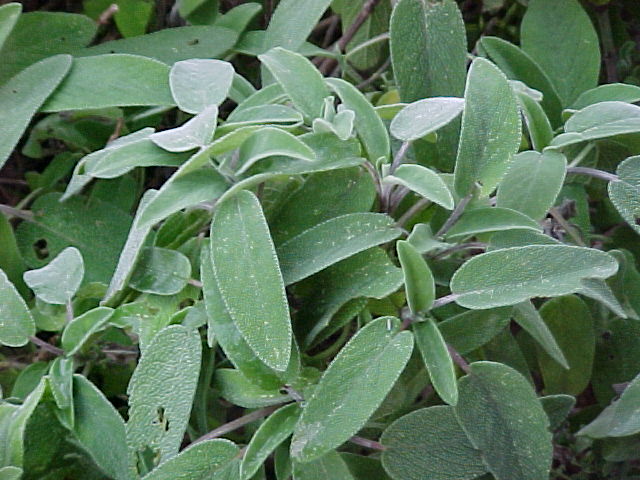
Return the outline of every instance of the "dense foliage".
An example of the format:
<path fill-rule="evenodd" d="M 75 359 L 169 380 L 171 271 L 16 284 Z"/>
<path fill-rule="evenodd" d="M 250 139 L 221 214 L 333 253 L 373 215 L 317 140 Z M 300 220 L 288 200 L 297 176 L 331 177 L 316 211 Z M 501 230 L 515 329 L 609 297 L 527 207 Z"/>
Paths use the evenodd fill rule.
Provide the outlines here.
<path fill-rule="evenodd" d="M 0 479 L 241 480 L 453 480 L 640 479 L 640 124 L 640 8 L 635 0 L 466 0 L 265 0 L 260 3 L 218 0 L 87 0 L 75 2 L 32 0 L 0 6 L 0 302 Z"/>

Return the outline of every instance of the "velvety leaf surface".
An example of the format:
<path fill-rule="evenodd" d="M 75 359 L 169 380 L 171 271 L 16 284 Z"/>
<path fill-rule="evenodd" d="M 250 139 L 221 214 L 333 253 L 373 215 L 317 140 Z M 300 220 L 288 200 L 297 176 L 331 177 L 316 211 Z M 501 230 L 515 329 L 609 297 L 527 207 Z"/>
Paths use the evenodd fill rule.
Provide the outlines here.
<path fill-rule="evenodd" d="M 413 141 L 425 136 L 438 130 L 452 121 L 462 112 L 465 103 L 464 99 L 455 97 L 436 97 L 420 100 L 412 103 L 403 108 L 394 118 L 390 126 L 391 135 L 403 141 Z"/>
<path fill-rule="evenodd" d="M 108 320 L 114 313 L 113 309 L 106 307 L 98 307 L 88 311 L 70 321 L 65 328 L 61 340 L 62 346 L 67 355 L 71 356 L 80 350 L 92 335 L 106 328 Z"/>
<path fill-rule="evenodd" d="M 610 198 L 613 203 L 624 219 L 636 232 L 640 233 L 640 225 L 638 225 L 638 219 L 640 216 L 640 156 L 628 158 L 619 164 L 617 171 L 620 181 L 618 182 L 610 182 L 608 188 Z"/>
<path fill-rule="evenodd" d="M 456 405 L 458 398 L 458 392 L 455 368 L 444 339 L 433 319 L 429 318 L 425 321 L 415 323 L 413 327 L 415 338 L 428 372 L 432 384 L 437 393 L 447 404 Z"/>
<path fill-rule="evenodd" d="M 445 237 L 447 240 L 462 239 L 474 235 L 490 232 L 510 230 L 519 230 L 528 229 L 536 231 L 540 231 L 540 227 L 538 223 L 531 218 L 515 210 L 501 207 L 481 207 L 467 210 L 446 234 Z"/>
<path fill-rule="evenodd" d="M 508 307 L 479 310 L 470 310 L 448 318 L 444 321 L 438 324 L 438 328 L 447 343 L 451 345 L 459 353 L 463 355 L 479 348 L 491 340 L 503 330 L 510 322 L 512 309 Z"/>
<path fill-rule="evenodd" d="M 333 480 L 354 480 L 347 465 L 338 453 L 334 450 L 327 452 L 324 456 L 307 463 L 300 463 L 294 462 L 293 467 L 293 476 L 294 480 L 323 480 L 329 478 Z"/>
<path fill-rule="evenodd" d="M 35 324 L 32 316 L 25 302 L 14 286 L 8 279 L 4 271 L 0 270 L 0 343 L 7 346 L 16 347 L 22 346 L 29 342 L 29 337 L 35 334 Z"/>
<path fill-rule="evenodd" d="M 202 112 L 209 107 L 222 103 L 227 96 L 233 80 L 234 70 L 232 64 L 220 60 L 198 59 L 190 59 L 175 63 L 171 69 L 169 76 L 169 82 L 172 94 L 178 107 L 185 112 L 194 114 Z"/>
<path fill-rule="evenodd" d="M 292 51 L 297 51 L 307 38 L 318 21 L 331 3 L 331 0 L 283 0 L 278 5 L 273 14 L 266 32 L 264 43 L 265 51 L 273 47 L 282 47 Z"/>
<path fill-rule="evenodd" d="M 420 165 L 410 164 L 399 165 L 392 175 L 384 176 L 384 182 L 394 184 L 401 185 L 408 188 L 425 198 L 449 210 L 453 209 L 454 205 L 454 199 L 449 189 L 440 176 L 433 171 Z"/>
<path fill-rule="evenodd" d="M 415 315 L 428 311 L 431 307 L 435 298 L 435 284 L 433 276 L 429 267 L 425 260 L 413 245 L 406 241 L 401 240 L 396 243 L 398 258 L 403 271 L 406 296 L 410 310 Z"/>
<path fill-rule="evenodd" d="M 0 7 L 0 51 L 6 39 L 9 36 L 22 12 L 22 5 L 19 3 L 9 3 Z"/>
<path fill-rule="evenodd" d="M 131 287 L 142 292 L 160 295 L 174 295 L 181 291 L 186 285 L 191 276 L 191 263 L 185 255 L 177 251 L 163 248 L 152 247 L 143 249 L 137 261 L 136 267 L 131 275 L 130 282 Z"/>
<path fill-rule="evenodd" d="M 149 137 L 156 145 L 170 152 L 183 152 L 207 145 L 213 137 L 217 124 L 218 109 L 216 105 L 210 105 L 203 110 L 197 115 L 179 127 L 161 132 L 154 133 Z"/>
<path fill-rule="evenodd" d="M 69 247 L 65 249 L 48 264 L 40 269 L 28 271 L 24 275 L 25 282 L 34 292 L 39 298 L 48 303 L 55 304 L 64 304 L 72 298 L 80 286 L 84 275 L 84 266 L 82 256 L 77 248 Z"/>
<path fill-rule="evenodd" d="M 613 83 L 598 86 L 582 93 L 571 106 L 572 109 L 580 110 L 586 107 L 600 102 L 613 101 L 617 101 L 629 103 L 635 103 L 640 101 L 640 87 L 633 85 L 621 83 Z"/>

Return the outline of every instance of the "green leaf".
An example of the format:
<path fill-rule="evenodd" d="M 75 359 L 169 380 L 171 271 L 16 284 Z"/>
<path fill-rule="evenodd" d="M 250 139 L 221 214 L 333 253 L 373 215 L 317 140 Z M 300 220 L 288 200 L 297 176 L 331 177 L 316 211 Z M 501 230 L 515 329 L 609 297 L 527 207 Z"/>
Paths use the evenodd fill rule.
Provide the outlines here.
<path fill-rule="evenodd" d="M 617 101 L 629 103 L 635 103 L 640 101 L 640 86 L 621 83 L 613 83 L 611 84 L 601 85 L 586 91 L 581 94 L 571 106 L 572 109 L 579 110 L 591 105 L 602 102 L 611 101 Z"/>
<path fill-rule="evenodd" d="M 290 285 L 342 260 L 374 246 L 391 241 L 399 236 L 401 232 L 395 225 L 392 218 L 384 214 L 368 213 L 353 213 L 331 219 L 303 232 L 279 246 L 277 250 L 283 277 L 285 285 Z"/>
<path fill-rule="evenodd" d="M 4 465 L 23 465 L 24 451 L 23 444 L 25 428 L 29 419 L 40 402 L 47 387 L 47 378 L 43 377 L 37 387 L 33 390 L 19 407 L 7 412 L 5 419 L 7 423 L 5 431 L 0 433 L 4 435 L 2 447 L 4 451 L 4 457 L 3 461 Z"/>
<path fill-rule="evenodd" d="M 385 183 L 401 185 L 415 192 L 425 198 L 449 210 L 454 209 L 454 199 L 449 189 L 446 184 L 438 174 L 427 168 L 420 165 L 410 164 L 399 165 L 392 175 L 385 176 L 383 180 Z"/>
<path fill-rule="evenodd" d="M 136 55 L 153 58 L 164 63 L 171 65 L 179 61 L 193 59 L 222 58 L 234 45 L 238 37 L 236 33 L 231 29 L 218 26 L 189 26 L 165 29 L 145 35 L 105 42 L 95 46 L 74 51 L 74 57 L 82 57 L 116 53 Z"/>
<path fill-rule="evenodd" d="M 260 61 L 266 66 L 299 111 L 309 120 L 321 117 L 325 98 L 330 95 L 323 78 L 319 71 L 315 68 L 311 62 L 301 55 L 278 47 L 270 50 L 266 53 L 259 56 Z M 299 9 L 300 5 L 296 5 L 295 10 Z M 324 0 L 316 3 L 326 3 Z M 282 8 L 283 2 L 278 7 Z"/>
<path fill-rule="evenodd" d="M 372 456 L 365 456 L 346 452 L 342 452 L 340 455 L 347 465 L 355 480 L 390 480 L 390 478 L 385 472 L 379 459 Z"/>
<path fill-rule="evenodd" d="M 406 296 L 410 310 L 415 315 L 429 311 L 435 299 L 435 284 L 433 276 L 429 267 L 422 256 L 413 245 L 406 241 L 401 240 L 396 243 L 396 247 L 399 261 L 403 271 Z"/>
<path fill-rule="evenodd" d="M 389 136 L 382 120 L 377 114 L 374 108 L 364 95 L 353 85 L 341 79 L 333 78 L 326 78 L 325 82 L 340 98 L 344 107 L 355 112 L 355 128 L 367 153 L 369 160 L 374 162 L 381 158 L 388 159 L 390 154 L 390 147 Z"/>
<path fill-rule="evenodd" d="M 35 335 L 35 322 L 23 299 L 14 286 L 8 279 L 4 271 L 0 270 L 0 343 L 7 346 L 14 347 L 19 347 L 29 343 L 29 337 Z"/>
<path fill-rule="evenodd" d="M 522 49 L 532 57 L 548 75 L 564 105 L 571 105 L 581 93 L 596 86 L 600 72 L 601 60 L 598 37 L 589 17 L 577 0 L 568 0 L 560 4 L 553 0 L 532 0 L 522 21 L 521 28 L 521 39 Z M 570 43 L 565 40 L 571 38 Z"/>
<path fill-rule="evenodd" d="M 216 370 L 214 378 L 214 386 L 221 397 L 235 405 L 245 408 L 259 408 L 272 405 L 276 405 L 284 403 L 290 400 L 289 395 L 281 393 L 282 382 L 274 381 L 270 388 L 261 388 L 258 382 L 253 382 L 255 375 L 247 377 L 239 370 L 227 368 L 220 368 Z M 266 382 L 265 377 L 262 381 Z"/>
<path fill-rule="evenodd" d="M 169 68 L 166 64 L 146 57 L 124 54 L 114 54 L 112 55 L 102 55 L 75 59 L 70 72 L 60 86 L 42 107 L 40 111 L 49 112 L 69 110 L 103 108 L 117 106 L 171 106 L 175 104 L 172 98 L 168 80 Z M 101 79 L 97 83 L 94 79 Z"/>
<path fill-rule="evenodd" d="M 318 458 L 345 442 L 363 426 L 391 389 L 410 357 L 413 347 L 413 338 L 410 332 L 398 332 L 399 322 L 392 317 L 382 317 L 368 324 L 353 337 L 340 351 L 324 373 L 312 395 L 308 400 L 295 430 L 291 446 L 291 454 L 294 460 L 301 462 L 308 462 Z"/>
<path fill-rule="evenodd" d="M 174 457 L 160 465 L 143 478 L 147 480 L 205 480 L 223 478 L 217 475 L 227 468 L 238 454 L 238 447 L 231 441 L 224 439 L 214 439 L 193 444 Z"/>
<path fill-rule="evenodd" d="M 411 103 L 405 107 L 396 115 L 391 123 L 390 128 L 391 134 L 395 137 L 403 141 L 414 141 L 438 130 L 451 122 L 464 110 L 465 99 L 454 97 L 436 97 L 421 100 Z"/>
<path fill-rule="evenodd" d="M 24 275 L 24 281 L 34 292 L 41 300 L 51 304 L 66 304 L 76 293 L 82 282 L 84 274 L 84 265 L 81 253 L 75 247 L 67 247 L 46 266 L 36 270 L 27 271 Z"/>
<path fill-rule="evenodd" d="M 129 418 L 126 428 L 129 447 L 134 452 L 143 452 L 147 446 L 160 457 L 160 462 L 165 461 L 177 454 L 187 426 L 199 375 L 201 356 L 201 344 L 200 337 L 196 330 L 177 325 L 171 325 L 159 331 L 144 351 L 129 383 L 127 390 L 129 397 Z"/>
<path fill-rule="evenodd" d="M 217 206 L 211 226 L 211 253 L 214 273 L 225 305 L 236 326 L 255 354 L 268 366 L 279 371 L 284 371 L 289 363 L 292 335 L 289 313 L 280 267 L 261 206 L 256 196 L 247 191 L 242 191 Z M 251 291 L 252 301 L 247 303 L 246 296 Z"/>
<path fill-rule="evenodd" d="M 15 236 L 14 228 L 5 214 L 0 214 L 0 251 L 4 252 L 0 258 L 0 269 L 2 269 L 21 295 L 26 298 L 30 293 L 22 277 L 25 270 L 25 263 L 19 251 Z"/>
<path fill-rule="evenodd" d="M 291 404 L 281 408 L 269 416 L 261 425 L 253 436 L 247 448 L 241 464 L 241 479 L 250 479 L 258 470 L 258 469 L 274 450 L 277 446 L 283 442 L 292 434 L 301 413 L 301 408 L 296 404 Z"/>
<path fill-rule="evenodd" d="M 176 63 L 172 66 L 169 76 L 169 81 L 173 98 L 180 109 L 188 113 L 196 114 L 201 112 L 213 105 L 217 106 L 226 99 L 233 80 L 234 72 L 233 66 L 229 63 L 221 60 L 197 59 L 188 59 Z"/>
<path fill-rule="evenodd" d="M 59 408 L 61 414 L 57 417 L 67 428 L 73 429 L 75 423 L 74 412 L 73 381 L 74 361 L 69 358 L 58 357 L 52 362 L 49 373 L 49 386 L 57 407 Z"/>
<path fill-rule="evenodd" d="M 539 151 L 541 151 L 551 143 L 554 135 L 550 121 L 547 115 L 544 111 L 540 103 L 525 92 L 516 90 L 516 92 L 520 108 L 523 114 L 533 149 Z"/>
<path fill-rule="evenodd" d="M 576 296 L 567 296 L 550 300 L 541 307 L 540 314 L 565 356 L 570 369 L 562 368 L 545 352 L 538 349 L 538 362 L 544 383 L 546 394 L 557 394 L 562 393 L 574 395 L 580 394 L 588 385 L 592 374 L 595 346 L 595 335 L 592 317 L 586 304 Z"/>
<path fill-rule="evenodd" d="M 429 318 L 422 322 L 413 323 L 413 330 L 415 338 L 431 380 L 432 385 L 442 400 L 451 405 L 456 405 L 458 401 L 458 392 L 455 368 L 444 339 L 433 319 Z"/>
<path fill-rule="evenodd" d="M 478 362 L 470 365 L 470 373 L 459 381 L 459 401 L 455 410 L 457 418 L 472 444 L 480 453 L 484 463 L 497 480 L 508 480 L 516 478 L 523 480 L 548 480 L 553 450 L 551 441 L 552 437 L 548 430 L 549 420 L 528 381 L 520 374 L 506 365 L 490 362 Z"/>
<path fill-rule="evenodd" d="M 12 31 L 22 12 L 22 5 L 19 3 L 9 3 L 0 7 L 0 50 L 1 50 L 6 39 Z"/>
<path fill-rule="evenodd" d="M 480 452 L 474 448 L 459 424 L 454 413 L 454 408 L 449 406 L 437 406 L 414 411 L 401 417 L 390 425 L 384 432 L 380 442 L 387 448 L 382 454 L 382 464 L 387 473 L 395 480 L 472 480 L 487 472 L 487 468 L 483 463 Z"/>
<path fill-rule="evenodd" d="M 550 429 L 553 431 L 559 428 L 566 419 L 576 403 L 576 399 L 572 396 L 559 394 L 560 395 L 551 395 L 539 398 L 542 406 L 550 420 Z"/>
<path fill-rule="evenodd" d="M 281 47 L 295 52 L 299 49 L 310 34 L 315 26 L 331 3 L 331 0 L 282 0 L 273 13 L 266 32 L 264 43 L 265 51 L 275 47 Z"/>
<path fill-rule="evenodd" d="M 183 254 L 175 250 L 153 247 L 142 250 L 130 279 L 130 286 L 138 291 L 160 295 L 174 295 L 181 291 L 186 285 L 191 276 L 191 265 L 189 259 Z"/>
<path fill-rule="evenodd" d="M 481 310 L 470 310 L 451 317 L 444 321 L 438 324 L 438 328 L 447 344 L 450 344 L 459 354 L 464 355 L 473 351 L 481 347 L 490 341 L 506 328 L 505 327 L 510 323 L 512 309 L 508 307 L 497 308 Z"/>
<path fill-rule="evenodd" d="M 619 182 L 609 182 L 608 189 L 609 196 L 612 202 L 625 221 L 637 232 L 640 233 L 640 226 L 637 221 L 640 216 L 640 156 L 636 156 L 628 158 L 619 164 L 617 169 L 617 173 L 620 180 Z"/>
<path fill-rule="evenodd" d="M 8 466 L 0 468 L 0 480 L 20 480 L 23 474 L 23 470 L 20 468 L 12 466 Z"/>
<path fill-rule="evenodd" d="M 603 304 L 617 316 L 623 318 L 627 318 L 627 314 L 623 306 L 622 306 L 609 286 L 604 280 L 598 279 L 582 279 L 583 288 L 578 292 Z"/>
<path fill-rule="evenodd" d="M 124 420 L 99 389 L 83 376 L 75 374 L 73 378 L 74 410 L 75 423 L 73 432 L 78 442 L 102 470 L 115 480 L 130 480 L 135 478 L 127 446 Z"/>
<path fill-rule="evenodd" d="M 98 307 L 84 313 L 67 324 L 63 332 L 61 340 L 62 346 L 68 356 L 72 356 L 80 350 L 91 336 L 107 327 L 107 323 L 115 311 L 107 307 Z"/>
<path fill-rule="evenodd" d="M 300 463 L 294 462 L 293 467 L 293 475 L 296 480 L 324 480 L 330 478 L 333 480 L 355 480 L 347 465 L 340 455 L 334 449 L 321 457 L 307 463 Z"/>
<path fill-rule="evenodd" d="M 71 67 L 72 57 L 65 55 L 60 55 L 44 60 L 29 67 L 19 73 L 4 84 L 0 86 L 0 105 L 2 112 L 0 116 L 0 131 L 2 131 L 2 141 L 0 145 L 0 168 L 2 167 L 13 150 L 35 113 L 64 78 Z"/>
<path fill-rule="evenodd" d="M 183 152 L 207 145 L 213 137 L 217 124 L 218 109 L 216 105 L 212 105 L 205 108 L 204 110 L 181 126 L 176 128 L 152 134 L 149 138 L 158 146 L 170 152 Z"/>
<path fill-rule="evenodd" d="M 535 245 L 555 245 L 562 244 L 558 240 L 544 233 L 529 229 L 517 229 L 513 230 L 506 230 L 495 233 L 492 237 L 487 251 L 516 247 Z"/>
<path fill-rule="evenodd" d="M 519 230 L 528 229 L 536 231 L 540 231 L 541 229 L 538 223 L 526 215 L 511 209 L 499 207 L 480 207 L 473 209 L 467 210 L 445 235 L 446 240 L 459 239 L 483 233 L 508 230 Z"/>
<path fill-rule="evenodd" d="M 49 362 L 33 362 L 23 369 L 20 372 L 13 384 L 11 391 L 11 396 L 23 400 L 38 386 L 42 377 L 46 375 L 50 366 Z"/>
<path fill-rule="evenodd" d="M 542 153 L 527 151 L 516 155 L 505 177 L 500 184 L 497 195 L 497 206 L 519 211 L 533 219 L 538 220 L 543 218 L 554 204 L 564 182 L 567 162 L 563 154 L 551 151 L 546 151 Z"/>
<path fill-rule="evenodd" d="M 465 196 L 473 190 L 476 183 L 480 184 L 480 194 L 484 196 L 490 194 L 498 184 L 508 169 L 513 156 L 519 148 L 521 137 L 521 125 L 516 98 L 504 74 L 490 62 L 478 57 L 470 67 L 465 94 L 465 107 L 462 119 L 462 127 L 455 169 L 455 188 L 460 196 Z"/>
<path fill-rule="evenodd" d="M 236 176 L 244 173 L 257 162 L 263 159 L 275 156 L 284 156 L 308 162 L 313 162 L 316 158 L 314 151 L 297 137 L 285 131 L 278 128 L 268 127 L 264 127 L 253 133 L 241 146 L 239 152 L 239 167 L 236 172 Z"/>
<path fill-rule="evenodd" d="M 513 305 L 534 297 L 555 297 L 579 291 L 582 287 L 581 280 L 585 278 L 606 278 L 616 273 L 618 265 L 614 258 L 604 252 L 587 248 L 563 245 L 534 245 L 522 247 L 516 247 L 493 251 L 471 258 L 455 273 L 451 281 L 451 291 L 457 296 L 456 303 L 467 308 L 480 309 L 508 305 Z"/>
<path fill-rule="evenodd" d="M 640 412 L 637 405 L 640 401 L 640 374 L 626 387 L 620 398 L 607 407 L 589 424 L 581 429 L 577 434 L 594 438 L 617 437 L 623 437 L 636 434 L 640 432 Z"/>

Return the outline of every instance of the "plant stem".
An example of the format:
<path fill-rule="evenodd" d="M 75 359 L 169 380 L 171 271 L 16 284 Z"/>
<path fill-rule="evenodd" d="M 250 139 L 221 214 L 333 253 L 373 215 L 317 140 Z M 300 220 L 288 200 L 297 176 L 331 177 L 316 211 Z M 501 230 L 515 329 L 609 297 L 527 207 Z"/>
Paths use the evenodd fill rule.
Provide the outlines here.
<path fill-rule="evenodd" d="M 440 229 L 435 235 L 437 238 L 442 236 L 448 232 L 451 227 L 457 222 L 464 212 L 466 207 L 473 197 L 473 194 L 469 194 L 462 199 L 455 208 L 451 215 Z"/>
<path fill-rule="evenodd" d="M 10 217 L 14 217 L 19 218 L 26 221 L 33 221 L 33 213 L 29 211 L 23 210 L 18 209 L 4 204 L 0 204 L 0 212 L 4 213 Z"/>
<path fill-rule="evenodd" d="M 587 167 L 568 167 L 566 170 L 567 174 L 581 174 L 586 175 L 607 181 L 614 182 L 619 182 L 620 178 L 616 175 L 611 173 L 596 169 Z"/>
<path fill-rule="evenodd" d="M 383 451 L 386 450 L 386 447 L 380 443 L 376 441 L 371 440 L 358 436 L 354 436 L 349 439 L 351 443 L 371 449 L 379 451 Z"/>
<path fill-rule="evenodd" d="M 220 426 L 197 439 L 191 444 L 194 444 L 205 440 L 217 438 L 238 429 L 246 425 L 269 415 L 280 407 L 282 404 L 270 406 L 255 411 Z"/>
<path fill-rule="evenodd" d="M 436 299 L 433 304 L 431 308 L 434 309 L 445 305 L 453 302 L 460 296 L 456 294 L 450 294 L 443 297 Z"/>
<path fill-rule="evenodd" d="M 50 344 L 47 342 L 35 336 L 32 336 L 28 338 L 32 343 L 46 351 L 54 355 L 58 356 L 62 356 L 65 352 L 63 350 Z"/>
<path fill-rule="evenodd" d="M 549 209 L 549 213 L 553 218 L 565 231 L 576 243 L 577 245 L 581 246 L 586 247 L 586 245 L 580 236 L 564 217 L 560 213 L 556 207 Z"/>
<path fill-rule="evenodd" d="M 398 219 L 397 224 L 398 226 L 402 227 L 416 214 L 431 203 L 428 199 L 422 198 L 415 203 Z"/>
<path fill-rule="evenodd" d="M 441 259 L 453 253 L 464 250 L 473 249 L 486 249 L 488 244 L 481 242 L 469 242 L 467 243 L 459 244 L 443 250 L 434 255 L 431 256 L 434 260 Z"/>
<path fill-rule="evenodd" d="M 459 354 L 455 348 L 448 344 L 447 345 L 448 351 L 453 361 L 466 373 L 470 373 L 469 365 L 467 361 Z"/>

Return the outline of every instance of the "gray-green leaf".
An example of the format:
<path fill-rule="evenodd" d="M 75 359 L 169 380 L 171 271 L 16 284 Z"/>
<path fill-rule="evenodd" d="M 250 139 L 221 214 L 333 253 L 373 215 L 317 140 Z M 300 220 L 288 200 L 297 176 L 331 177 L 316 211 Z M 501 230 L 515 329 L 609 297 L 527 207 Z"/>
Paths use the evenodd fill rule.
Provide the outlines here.
<path fill-rule="evenodd" d="M 169 82 L 173 98 L 180 109 L 188 113 L 196 114 L 201 112 L 213 105 L 219 105 L 227 96 L 233 80 L 234 72 L 233 66 L 229 63 L 224 61 L 211 59 L 190 59 L 175 63 L 171 69 L 169 76 Z"/>
<path fill-rule="evenodd" d="M 154 247 L 150 247 L 142 250 L 130 279 L 130 286 L 138 291 L 160 295 L 174 295 L 181 291 L 186 285 L 191 276 L 191 265 L 189 259 L 183 254 L 175 250 Z"/>
<path fill-rule="evenodd" d="M 83 280 L 84 274 L 84 265 L 81 253 L 74 247 L 67 247 L 46 266 L 36 270 L 25 272 L 24 277 L 25 282 L 34 292 L 39 298 L 45 302 L 53 304 L 65 304 L 74 296 Z"/>
<path fill-rule="evenodd" d="M 453 209 L 454 205 L 454 199 L 449 189 L 446 184 L 439 175 L 424 166 L 412 164 L 405 164 L 399 166 L 392 175 L 385 176 L 383 180 L 386 183 L 401 185 L 408 188 L 423 197 L 449 210 Z"/>
<path fill-rule="evenodd" d="M 29 342 L 29 337 L 35 334 L 35 322 L 25 302 L 14 286 L 8 279 L 4 271 L 0 270 L 0 343 L 7 346 L 14 347 L 19 347 L 24 345 Z"/>
<path fill-rule="evenodd" d="M 444 339 L 433 319 L 429 318 L 426 321 L 414 323 L 413 328 L 415 338 L 431 380 L 432 385 L 442 400 L 451 405 L 456 405 L 458 401 L 458 392 L 455 368 Z"/>
<path fill-rule="evenodd" d="M 158 146 L 170 152 L 183 152 L 207 145 L 213 137 L 217 124 L 218 109 L 217 105 L 210 105 L 184 124 L 179 127 L 161 132 L 154 133 L 149 138 Z"/>
<path fill-rule="evenodd" d="M 428 265 L 422 256 L 413 245 L 406 241 L 401 240 L 396 243 L 398 258 L 403 271 L 406 296 L 410 310 L 415 315 L 426 312 L 430 309 L 435 299 L 435 283 L 433 275 Z"/>
<path fill-rule="evenodd" d="M 526 215 L 515 210 L 499 207 L 481 207 L 466 211 L 454 225 L 445 235 L 447 240 L 460 239 L 474 235 L 490 232 L 510 230 L 521 230 L 525 229 L 537 231 L 541 231 L 541 228 L 537 222 Z"/>
<path fill-rule="evenodd" d="M 533 304 L 529 300 L 518 304 L 514 308 L 513 318 L 549 355 L 565 369 L 570 369 L 566 359 L 549 328 L 540 315 Z"/>
<path fill-rule="evenodd" d="M 637 219 L 640 218 L 640 156 L 637 156 L 628 158 L 617 167 L 617 172 L 620 182 L 610 182 L 608 188 L 609 196 L 616 208 L 623 218 L 636 232 L 640 233 L 640 226 Z"/>
<path fill-rule="evenodd" d="M 115 311 L 107 307 L 98 307 L 84 313 L 67 324 L 62 335 L 61 342 L 63 348 L 68 356 L 74 355 L 77 351 L 81 349 L 89 338 L 94 334 L 106 328 L 108 321 Z"/>
<path fill-rule="evenodd" d="M 406 106 L 395 116 L 390 126 L 390 130 L 393 136 L 403 141 L 414 141 L 438 130 L 451 122 L 462 112 L 465 102 L 464 98 L 450 97 L 435 97 L 417 101 Z"/>

